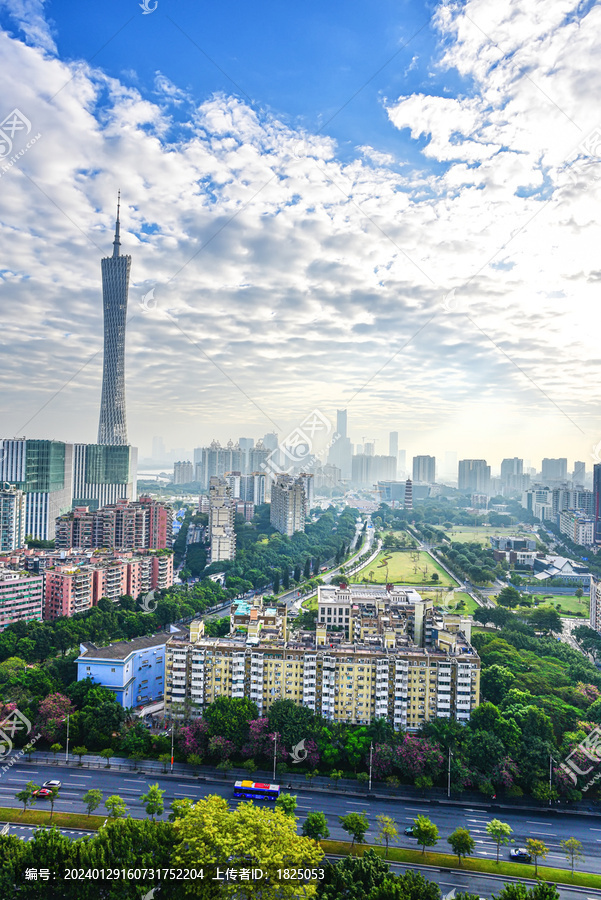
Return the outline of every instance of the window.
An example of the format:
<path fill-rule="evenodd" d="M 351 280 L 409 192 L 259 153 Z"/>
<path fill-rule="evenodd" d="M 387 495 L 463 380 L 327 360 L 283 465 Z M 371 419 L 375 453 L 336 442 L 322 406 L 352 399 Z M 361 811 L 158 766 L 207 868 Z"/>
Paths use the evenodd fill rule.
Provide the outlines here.
<path fill-rule="evenodd" d="M 115 673 L 114 672 L 117 670 L 115 669 L 117 668 L 113 667 L 111 668 L 111 672 Z"/>

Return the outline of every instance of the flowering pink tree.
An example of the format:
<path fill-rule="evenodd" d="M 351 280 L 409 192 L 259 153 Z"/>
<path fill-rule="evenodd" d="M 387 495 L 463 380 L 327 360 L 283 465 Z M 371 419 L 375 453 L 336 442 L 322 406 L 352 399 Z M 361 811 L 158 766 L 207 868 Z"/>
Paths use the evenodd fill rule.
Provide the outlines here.
<path fill-rule="evenodd" d="M 439 745 L 435 742 L 425 738 L 407 734 L 400 745 L 396 749 L 396 756 L 395 763 L 404 777 L 414 780 L 416 778 L 423 775 L 429 776 L 434 781 L 439 777 L 445 762 L 444 755 Z"/>
<path fill-rule="evenodd" d="M 576 690 L 581 693 L 592 703 L 600 697 L 601 693 L 595 685 L 579 682 L 576 686 Z"/>
<path fill-rule="evenodd" d="M 210 729 L 208 723 L 202 719 L 197 719 L 188 726 L 181 728 L 179 733 L 178 740 L 179 748 L 187 758 L 191 754 L 203 756 L 207 750 Z"/>
<path fill-rule="evenodd" d="M 507 790 L 512 787 L 520 773 L 520 771 L 515 761 L 510 756 L 505 756 L 495 767 L 492 774 L 492 781 L 496 786 Z"/>
<path fill-rule="evenodd" d="M 394 761 L 394 752 L 392 747 L 388 744 L 375 744 L 372 758 L 372 767 L 373 777 L 377 780 L 382 780 L 392 773 Z M 369 765 L 369 756 L 367 760 Z"/>
<path fill-rule="evenodd" d="M 66 716 L 74 713 L 75 709 L 70 699 L 57 692 L 48 696 L 40 703 L 35 728 L 48 742 L 55 742 L 66 734 Z"/>
<path fill-rule="evenodd" d="M 268 758 L 273 755 L 273 745 L 270 739 L 269 726 L 268 718 L 264 717 L 249 721 L 249 740 L 242 748 L 242 754 L 248 758 Z"/>

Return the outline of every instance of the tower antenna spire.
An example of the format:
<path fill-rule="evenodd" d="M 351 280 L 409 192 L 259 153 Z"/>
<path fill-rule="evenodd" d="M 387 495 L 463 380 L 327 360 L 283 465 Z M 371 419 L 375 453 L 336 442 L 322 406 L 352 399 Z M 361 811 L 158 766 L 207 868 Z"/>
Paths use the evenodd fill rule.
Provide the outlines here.
<path fill-rule="evenodd" d="M 115 238 L 113 244 L 113 257 L 118 257 L 120 254 L 119 250 L 120 248 L 120 190 L 119 188 L 118 195 L 117 214 L 115 232 Z"/>

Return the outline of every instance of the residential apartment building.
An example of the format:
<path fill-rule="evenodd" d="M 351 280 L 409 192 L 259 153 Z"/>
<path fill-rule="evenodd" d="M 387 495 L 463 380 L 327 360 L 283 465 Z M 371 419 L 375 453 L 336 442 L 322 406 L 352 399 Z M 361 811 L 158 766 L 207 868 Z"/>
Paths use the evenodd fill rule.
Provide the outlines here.
<path fill-rule="evenodd" d="M 589 619 L 590 627 L 596 631 L 601 633 L 601 581 L 593 578 L 591 579 L 590 598 L 590 615 Z"/>
<path fill-rule="evenodd" d="M 42 620 L 43 610 L 43 576 L 1 568 L 0 573 L 0 632 L 8 625 L 18 621 Z"/>
<path fill-rule="evenodd" d="M 490 489 L 491 469 L 484 459 L 465 459 L 458 462 L 458 490 L 471 493 L 474 492 L 488 494 Z"/>
<path fill-rule="evenodd" d="M 430 484 L 434 484 L 436 480 L 436 460 L 434 456 L 413 456 L 413 482 L 420 482 Z"/>
<path fill-rule="evenodd" d="M 154 636 L 138 638 L 132 641 L 123 641 L 101 648 L 91 643 L 83 643 L 80 647 L 80 655 L 75 661 L 78 668 L 77 681 L 88 678 L 112 691 L 115 695 L 118 702 L 125 708 L 145 706 L 163 699 L 164 693 L 165 643 L 168 637 L 167 633 Z"/>
<path fill-rule="evenodd" d="M 589 547 L 594 545 L 595 541 L 595 518 L 587 515 L 581 511 L 563 510 L 559 516 L 559 526 L 561 533 L 565 535 L 573 542 L 580 545 Z"/>
<path fill-rule="evenodd" d="M 56 522 L 55 547 L 65 550 L 73 548 L 158 549 L 170 549 L 173 541 L 173 508 L 149 497 L 141 497 L 139 501 L 120 500 L 113 504 L 94 510 L 86 506 L 78 507 L 69 513 L 58 518 Z"/>
<path fill-rule="evenodd" d="M 271 488 L 271 500 L 270 521 L 273 527 L 281 533 L 290 537 L 296 532 L 305 530 L 306 509 L 307 505 L 304 484 L 301 478 L 296 478 L 290 475 L 278 474 Z"/>
<path fill-rule="evenodd" d="M 73 445 L 51 440 L 20 440 L 0 440 L 0 483 L 7 483 L 25 494 L 25 534 L 38 539 L 49 540 L 54 538 L 56 518 L 70 510 L 72 505 Z"/>
<path fill-rule="evenodd" d="M 219 441 L 214 440 L 209 447 L 195 449 L 194 454 L 195 480 L 200 482 L 202 489 L 208 490 L 211 477 L 223 478 L 228 472 L 246 472 L 247 458 L 249 458 L 252 471 L 258 470 L 261 466 L 252 464 L 256 458 L 256 451 L 264 448 L 260 441 L 254 449 L 243 451 L 238 443 L 234 444 L 230 439 L 224 448 Z M 268 456 L 268 451 L 265 450 L 264 457 Z"/>
<path fill-rule="evenodd" d="M 126 594 L 136 599 L 150 591 L 166 589 L 173 585 L 173 555 L 169 552 L 150 552 L 142 555 L 124 554 L 120 556 L 103 555 L 86 557 L 77 562 L 70 559 L 44 568 L 44 619 L 51 620 L 63 616 L 70 616 L 96 606 L 101 597 L 115 602 Z"/>
<path fill-rule="evenodd" d="M 191 461 L 187 460 L 188 461 L 178 461 L 174 463 L 173 484 L 189 484 L 195 480 L 195 476 L 194 467 Z"/>
<path fill-rule="evenodd" d="M 236 509 L 236 502 L 233 498 L 230 487 L 225 479 L 213 475 L 210 480 L 209 499 L 210 504 L 209 517 L 210 562 L 234 559 L 236 551 L 236 537 L 234 528 Z"/>
<path fill-rule="evenodd" d="M 24 546 L 26 532 L 25 527 L 25 495 L 22 490 L 16 488 L 7 483 L 2 488 L 0 484 L 0 552 L 9 552 Z"/>
<path fill-rule="evenodd" d="M 567 458 L 559 458 L 555 459 L 549 458 L 542 459 L 541 476 L 543 482 L 563 482 L 567 481 Z"/>
<path fill-rule="evenodd" d="M 415 593 L 392 587 L 375 589 L 382 596 L 365 596 L 364 588 L 352 585 L 350 589 L 340 587 L 337 595 L 324 596 L 319 604 L 326 612 L 326 622 L 318 623 L 316 633 L 297 631 L 290 636 L 285 608 L 267 609 L 256 607 L 233 610 L 230 635 L 222 638 L 205 638 L 203 622 L 192 622 L 189 635 L 175 635 L 166 644 L 165 706 L 168 712 L 174 704 L 183 704 L 187 715 L 196 716 L 218 696 L 248 697 L 256 703 L 262 716 L 277 699 L 289 699 L 333 721 L 366 724 L 383 716 L 397 729 L 417 731 L 423 723 L 438 716 L 466 722 L 479 703 L 480 659 L 466 636 L 472 621 L 458 616 L 444 616 Z M 345 630 L 328 630 L 327 609 L 332 613 L 332 623 L 349 621 L 350 639 Z"/>

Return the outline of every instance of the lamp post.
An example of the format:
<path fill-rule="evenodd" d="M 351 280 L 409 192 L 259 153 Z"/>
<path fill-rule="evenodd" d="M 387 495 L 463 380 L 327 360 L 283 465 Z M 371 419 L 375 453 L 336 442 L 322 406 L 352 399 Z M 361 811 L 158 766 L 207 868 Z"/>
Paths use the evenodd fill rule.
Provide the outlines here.
<path fill-rule="evenodd" d="M 273 782 L 275 783 L 276 776 L 277 754 L 277 741 L 278 735 L 276 731 L 274 734 L 274 749 L 273 772 Z"/>
<path fill-rule="evenodd" d="M 553 758 L 551 754 L 549 757 L 549 807 L 552 803 L 552 768 Z"/>
<path fill-rule="evenodd" d="M 372 775 L 373 753 L 373 741 L 370 745 L 370 750 L 369 773 L 369 782 L 368 791 L 371 792 L 372 784 Z"/>
<path fill-rule="evenodd" d="M 450 747 L 449 746 L 448 757 L 448 770 L 447 793 L 447 797 L 450 798 L 451 794 L 451 760 L 453 755 Z"/>
<path fill-rule="evenodd" d="M 66 747 L 65 762 L 68 763 L 69 741 L 69 713 L 67 716 L 67 726 L 66 743 Z"/>
<path fill-rule="evenodd" d="M 174 720 L 172 716 L 171 725 L 171 751 L 170 768 L 170 772 L 173 773 L 174 759 Z"/>

